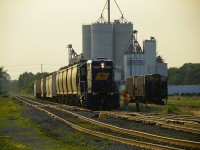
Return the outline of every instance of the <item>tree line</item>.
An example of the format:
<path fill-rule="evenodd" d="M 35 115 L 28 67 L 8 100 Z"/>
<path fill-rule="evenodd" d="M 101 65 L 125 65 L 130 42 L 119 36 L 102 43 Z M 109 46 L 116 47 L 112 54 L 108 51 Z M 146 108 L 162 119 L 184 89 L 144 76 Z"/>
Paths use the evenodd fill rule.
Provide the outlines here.
<path fill-rule="evenodd" d="M 34 81 L 37 79 L 39 79 L 48 74 L 47 72 L 34 74 L 30 72 L 25 72 L 20 75 L 18 79 L 19 80 L 11 80 L 10 76 L 4 68 L 5 67 L 0 67 L 0 95 L 7 94 L 8 92 L 11 93 L 31 94 L 33 93 L 34 88 Z M 185 64 L 179 68 L 177 68 L 173 67 L 168 69 L 168 84 L 171 85 L 195 85 L 200 84 L 200 63 L 193 64 L 191 63 L 187 63 Z"/>
<path fill-rule="evenodd" d="M 184 65 L 179 68 L 177 68 L 173 67 L 168 69 L 168 84 L 171 85 L 195 85 L 200 84 L 200 63 L 185 63 Z"/>
<path fill-rule="evenodd" d="M 42 73 L 38 73 L 34 74 L 31 72 L 25 72 L 23 73 L 19 76 L 18 80 L 11 80 L 10 76 L 4 68 L 5 67 L 0 67 L 0 95 L 8 95 L 6 94 L 10 93 L 17 94 L 15 93 L 25 94 L 32 94 L 34 89 L 34 81 L 43 77 L 49 74 L 49 73 L 46 72 Z"/>
<path fill-rule="evenodd" d="M 10 80 L 11 79 L 9 74 L 8 74 L 6 70 L 5 71 L 3 67 L 0 67 L 0 95 L 4 94 L 5 93 L 9 90 L 9 86 Z"/>

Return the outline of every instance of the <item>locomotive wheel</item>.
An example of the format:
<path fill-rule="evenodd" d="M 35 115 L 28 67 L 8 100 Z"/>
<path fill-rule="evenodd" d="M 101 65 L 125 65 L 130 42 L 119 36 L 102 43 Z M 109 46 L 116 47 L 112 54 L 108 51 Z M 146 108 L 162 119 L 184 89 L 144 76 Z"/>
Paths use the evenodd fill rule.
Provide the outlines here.
<path fill-rule="evenodd" d="M 86 106 L 86 103 L 84 95 L 80 100 L 80 105 L 85 108 L 86 108 L 87 104 Z"/>

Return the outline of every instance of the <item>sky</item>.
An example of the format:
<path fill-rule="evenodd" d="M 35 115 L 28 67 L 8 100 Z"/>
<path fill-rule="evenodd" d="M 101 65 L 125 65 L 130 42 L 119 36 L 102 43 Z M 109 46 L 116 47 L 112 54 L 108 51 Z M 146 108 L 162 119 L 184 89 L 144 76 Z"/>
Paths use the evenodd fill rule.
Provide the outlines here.
<path fill-rule="evenodd" d="M 42 71 L 50 72 L 58 70 L 60 67 L 68 65 L 68 54 L 66 46 L 71 43 L 77 53 L 82 53 L 82 25 L 96 22 L 100 16 L 106 2 L 106 0 L 0 0 L 0 68 L 2 65 L 9 75 L 10 74 L 12 80 L 18 79 L 19 75 L 25 72 L 25 71 L 34 73 L 41 72 L 41 63 L 42 65 Z M 169 67 L 179 67 L 186 63 L 200 63 L 200 0 L 116 0 L 125 17 L 128 21 L 132 22 L 135 30 L 138 30 L 138 39 L 141 46 L 144 39 L 150 39 L 151 36 L 155 37 L 157 41 L 157 53 L 162 56 Z M 111 0 L 111 21 L 121 18 L 121 15 L 114 2 L 114 0 Z M 105 10 L 104 17 L 107 18 Z"/>

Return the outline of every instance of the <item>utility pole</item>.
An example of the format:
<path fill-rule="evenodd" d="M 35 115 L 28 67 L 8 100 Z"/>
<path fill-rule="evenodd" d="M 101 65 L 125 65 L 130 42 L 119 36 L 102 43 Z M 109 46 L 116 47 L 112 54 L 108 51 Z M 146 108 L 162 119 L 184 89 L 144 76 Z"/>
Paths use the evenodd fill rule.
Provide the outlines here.
<path fill-rule="evenodd" d="M 41 64 L 41 73 L 43 73 L 43 64 Z"/>
<path fill-rule="evenodd" d="M 108 22 L 110 25 L 110 0 L 108 0 Z"/>

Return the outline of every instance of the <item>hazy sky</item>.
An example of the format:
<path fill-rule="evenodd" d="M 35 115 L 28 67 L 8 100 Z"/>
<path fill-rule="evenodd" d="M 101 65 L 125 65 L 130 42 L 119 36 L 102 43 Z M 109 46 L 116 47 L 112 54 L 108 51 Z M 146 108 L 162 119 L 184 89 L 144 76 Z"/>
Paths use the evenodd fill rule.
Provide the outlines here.
<path fill-rule="evenodd" d="M 35 73 L 41 71 L 41 64 L 43 64 L 43 71 L 50 72 L 68 64 L 68 55 L 66 45 L 71 44 L 78 53 L 81 53 L 82 49 L 82 24 L 90 24 L 96 22 L 100 15 L 107 0 L 0 0 L 0 66 L 4 66 L 13 79 L 17 79 L 20 74 L 26 71 Z M 118 4 L 123 12 L 124 16 L 128 21 L 133 22 L 134 29 L 138 30 L 138 38 L 141 45 L 143 40 L 148 39 L 153 36 L 157 39 L 157 48 L 158 54 L 162 56 L 168 64 L 168 67 L 179 67 L 188 62 L 196 63 L 200 63 L 200 0 L 117 0 Z M 111 20 L 119 19 L 121 16 L 114 3 L 114 0 L 111 0 Z M 104 15 L 106 19 L 106 13 Z"/>

